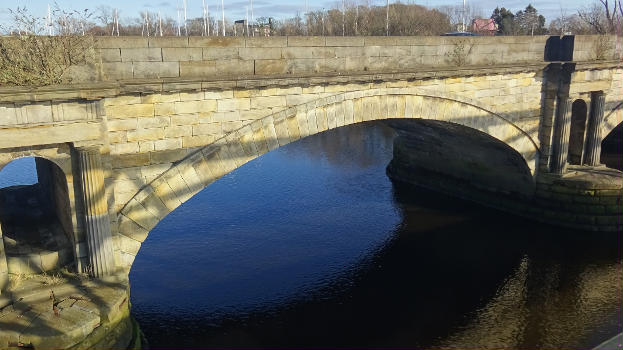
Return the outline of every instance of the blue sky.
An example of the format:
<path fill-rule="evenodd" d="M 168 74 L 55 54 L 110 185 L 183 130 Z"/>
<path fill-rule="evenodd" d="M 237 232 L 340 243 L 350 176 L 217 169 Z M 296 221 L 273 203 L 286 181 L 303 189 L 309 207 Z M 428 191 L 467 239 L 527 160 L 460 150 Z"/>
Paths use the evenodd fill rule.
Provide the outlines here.
<path fill-rule="evenodd" d="M 138 13 L 145 10 L 160 11 L 165 16 L 177 18 L 176 8 L 182 4 L 181 0 L 141 0 L 135 1 L 121 0 L 91 1 L 67 0 L 55 0 L 62 9 L 69 9 L 82 10 L 86 8 L 94 10 L 100 5 L 105 5 L 119 9 L 120 17 L 138 17 Z M 305 6 L 305 0 L 254 0 L 254 17 L 271 16 L 279 18 L 294 16 L 297 11 L 304 12 Z M 549 21 L 561 15 L 561 9 L 568 15 L 575 13 L 577 9 L 587 5 L 593 0 L 537 0 L 530 3 Z M 54 0 L 0 0 L 0 24 L 6 24 L 9 18 L 7 8 L 26 7 L 32 14 L 44 16 L 49 2 L 53 6 Z M 508 8 L 515 11 L 525 8 L 530 0 L 485 0 L 471 2 L 467 0 L 481 10 L 488 17 L 496 6 Z M 245 8 L 248 4 L 248 0 L 225 0 L 225 16 L 230 19 L 239 19 L 244 18 Z M 430 7 L 435 7 L 445 5 L 462 5 L 462 0 L 421 0 L 414 3 Z M 335 0 L 325 0 L 318 1 L 308 0 L 308 6 L 309 10 L 327 9 L 335 7 L 337 3 Z M 189 18 L 201 16 L 202 0 L 187 0 L 187 9 Z M 215 13 L 220 5 L 220 0 L 206 0 L 211 13 Z M 383 0 L 369 0 L 371 4 L 386 4 Z M 412 0 L 403 0 L 403 2 L 412 2 Z M 354 0 L 346 0 L 351 4 Z M 365 0 L 360 0 L 359 2 L 364 4 Z"/>

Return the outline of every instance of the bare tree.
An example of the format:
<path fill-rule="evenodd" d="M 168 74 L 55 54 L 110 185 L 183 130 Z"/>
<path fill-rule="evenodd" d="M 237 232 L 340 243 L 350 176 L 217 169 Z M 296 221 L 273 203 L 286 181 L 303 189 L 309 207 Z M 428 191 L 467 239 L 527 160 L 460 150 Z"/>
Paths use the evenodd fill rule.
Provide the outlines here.
<path fill-rule="evenodd" d="M 453 6 L 445 5 L 437 8 L 439 11 L 447 16 L 449 20 L 453 30 L 457 30 L 462 23 L 463 7 L 462 5 L 455 5 Z M 484 13 L 481 7 L 471 2 L 466 5 L 465 10 L 465 14 L 466 26 L 468 26 L 472 23 L 474 19 L 484 18 Z"/>
<path fill-rule="evenodd" d="M 369 0 L 339 0 L 332 9 L 319 11 L 308 11 L 304 14 L 298 13 L 293 17 L 277 21 L 271 18 L 259 18 L 253 26 L 253 34 L 257 31 L 263 35 L 378 35 L 437 35 L 451 30 L 451 16 L 438 9 L 430 9 L 411 2 L 405 3 L 397 1 L 387 5 L 371 5 Z M 96 35 L 167 35 L 207 35 L 207 28 L 212 28 L 211 35 L 222 35 L 223 29 L 229 35 L 233 35 L 235 22 L 225 18 L 224 24 L 221 12 L 215 11 L 216 17 L 205 17 L 188 18 L 182 22 L 183 16 L 182 8 L 177 9 L 178 19 L 163 16 L 157 11 L 142 11 L 137 16 L 120 19 L 116 9 L 106 6 L 98 6 L 94 24 L 82 13 L 75 12 L 71 18 L 59 15 L 55 20 L 63 22 L 63 26 L 71 30 Z M 475 6 L 469 6 L 467 18 L 479 16 L 480 12 Z M 18 27 L 13 29 L 20 32 Z"/>
<path fill-rule="evenodd" d="M 389 26 L 386 20 L 387 12 L 386 6 L 371 6 L 367 4 L 356 4 L 352 2 L 345 2 L 344 7 L 340 4 L 334 8 L 327 11 L 315 11 L 309 13 L 308 27 L 310 35 L 345 35 L 349 36 L 360 35 L 370 35 L 385 36 L 389 30 L 389 35 L 437 35 L 450 30 L 450 24 L 447 16 L 436 9 L 428 9 L 422 6 L 410 3 L 406 4 L 398 2 L 389 5 Z M 283 21 L 279 25 L 287 25 L 289 21 Z M 284 33 L 281 29 L 278 33 Z M 293 32 L 288 29 L 288 33 Z"/>
<path fill-rule="evenodd" d="M 578 10 L 578 16 L 591 27 L 598 34 L 618 33 L 619 34 L 623 33 L 622 27 L 623 17 L 623 11 L 620 0 L 599 0 L 599 3 L 595 2 L 589 6 Z"/>
<path fill-rule="evenodd" d="M 59 9 L 57 5 L 51 15 L 55 36 L 45 36 L 49 31 L 49 20 L 31 15 L 26 8 L 19 8 L 9 11 L 12 16 L 12 23 L 8 26 L 0 26 L 0 30 L 16 34 L 12 36 L 5 37 L 0 40 L 0 85 L 47 85 L 63 83 L 71 80 L 71 74 L 67 74 L 73 66 L 93 64 L 94 53 L 92 36 L 87 31 L 95 24 L 88 21 L 91 15 L 88 10 L 80 11 L 66 11 Z"/>
<path fill-rule="evenodd" d="M 573 15 L 569 16 L 563 15 L 551 21 L 548 29 L 549 33 L 562 35 L 569 34 L 579 35 L 588 34 L 597 34 L 593 27 L 590 26 L 576 14 Z"/>
<path fill-rule="evenodd" d="M 97 7 L 96 12 L 96 16 L 95 18 L 99 20 L 100 24 L 105 28 L 107 32 L 112 33 L 114 23 L 115 15 L 115 10 L 111 7 L 106 5 L 102 5 Z"/>

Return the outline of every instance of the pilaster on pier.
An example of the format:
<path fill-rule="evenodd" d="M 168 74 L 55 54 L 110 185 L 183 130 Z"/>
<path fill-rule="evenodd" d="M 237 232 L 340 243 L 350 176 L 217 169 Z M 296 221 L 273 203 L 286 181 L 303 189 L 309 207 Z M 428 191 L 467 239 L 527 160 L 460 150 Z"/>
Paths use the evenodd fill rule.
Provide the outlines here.
<path fill-rule="evenodd" d="M 550 172 L 556 174 L 563 174 L 566 169 L 568 153 L 571 116 L 571 105 L 572 101 L 568 97 L 558 95 L 556 102 L 556 110 L 554 123 L 553 127 L 554 131 L 552 143 L 552 156 L 550 164 Z"/>
<path fill-rule="evenodd" d="M 81 185 L 84 207 L 84 218 L 87 241 L 89 252 L 89 260 L 91 267 L 91 272 L 94 277 L 101 277 L 112 274 L 114 267 L 114 262 L 112 238 L 105 191 L 105 184 L 100 151 L 98 146 L 78 147 Z"/>
<path fill-rule="evenodd" d="M 586 147 L 584 161 L 585 165 L 594 166 L 599 165 L 600 160 L 602 137 L 602 127 L 604 114 L 605 98 L 605 94 L 600 91 L 598 92 L 592 92 L 591 97 L 590 114 L 588 124 Z"/>

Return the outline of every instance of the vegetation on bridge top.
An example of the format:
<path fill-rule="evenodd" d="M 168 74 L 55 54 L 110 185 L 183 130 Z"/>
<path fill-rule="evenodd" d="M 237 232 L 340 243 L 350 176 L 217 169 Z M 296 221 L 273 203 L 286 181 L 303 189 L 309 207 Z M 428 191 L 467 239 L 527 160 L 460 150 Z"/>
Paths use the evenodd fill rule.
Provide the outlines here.
<path fill-rule="evenodd" d="M 92 35 L 84 35 L 76 25 L 80 20 L 89 18 L 88 11 L 84 12 L 82 16 L 77 12 L 67 12 L 56 9 L 55 14 L 58 18 L 56 27 L 58 35 L 52 36 L 34 35 L 45 32 L 46 26 L 43 20 L 32 15 L 24 8 L 19 8 L 12 12 L 14 21 L 13 25 L 22 29 L 23 33 L 1 38 L 0 43 L 0 85 L 14 85 L 21 86 L 28 85 L 37 86 L 58 84 L 70 81 L 68 72 L 72 66 L 92 63 L 95 53 L 93 48 L 94 42 Z"/>

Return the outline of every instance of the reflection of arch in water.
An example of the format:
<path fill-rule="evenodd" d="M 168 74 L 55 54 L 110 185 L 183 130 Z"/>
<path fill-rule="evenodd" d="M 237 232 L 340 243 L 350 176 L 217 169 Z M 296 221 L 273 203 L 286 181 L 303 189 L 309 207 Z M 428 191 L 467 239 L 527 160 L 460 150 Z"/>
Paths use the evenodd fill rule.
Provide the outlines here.
<path fill-rule="evenodd" d="M 598 342 L 608 337 L 595 338 L 595 333 L 608 333 L 607 319 L 615 320 L 620 312 L 623 285 L 618 282 L 623 271 L 619 263 L 597 263 L 580 266 L 553 264 L 555 257 L 530 259 L 527 254 L 521 261 L 513 274 L 500 286 L 495 296 L 477 311 L 467 325 L 442 340 L 433 348 L 454 349 L 479 348 L 485 344 L 497 348 L 591 348 L 598 344 L 584 344 L 588 341 Z"/>
<path fill-rule="evenodd" d="M 587 105 L 585 101 L 581 99 L 576 99 L 572 105 L 572 110 L 570 130 L 568 154 L 568 160 L 570 164 L 575 164 L 577 165 L 582 164 L 587 122 Z"/>
<path fill-rule="evenodd" d="M 528 134 L 503 116 L 495 113 L 479 102 L 451 94 L 407 88 L 391 88 L 338 94 L 297 106 L 272 114 L 248 124 L 184 158 L 137 193 L 121 210 L 118 220 L 118 230 L 122 248 L 121 261 L 126 267 L 130 266 L 140 246 L 152 228 L 170 212 L 214 181 L 264 153 L 305 137 L 342 126 L 380 119 L 405 118 L 433 119 L 462 125 L 482 132 L 507 144 L 518 152 L 530 169 L 534 171 L 540 150 Z"/>
<path fill-rule="evenodd" d="M 0 189 L 0 236 L 5 255 L 0 257 L 7 264 L 6 272 L 14 274 L 29 274 L 49 271 L 73 264 L 75 260 L 73 246 L 75 229 L 72 211 L 71 186 L 67 186 L 71 173 L 66 172 L 70 169 L 71 163 L 60 162 L 31 154 L 15 155 L 13 161 L 0 163 L 0 178 L 3 174 L 2 169 L 11 169 L 7 165 L 16 161 L 24 165 L 19 171 L 31 173 L 24 176 L 26 181 L 16 181 Z M 32 166 L 25 157 L 35 160 Z M 60 167 L 65 165 L 66 169 Z"/>

